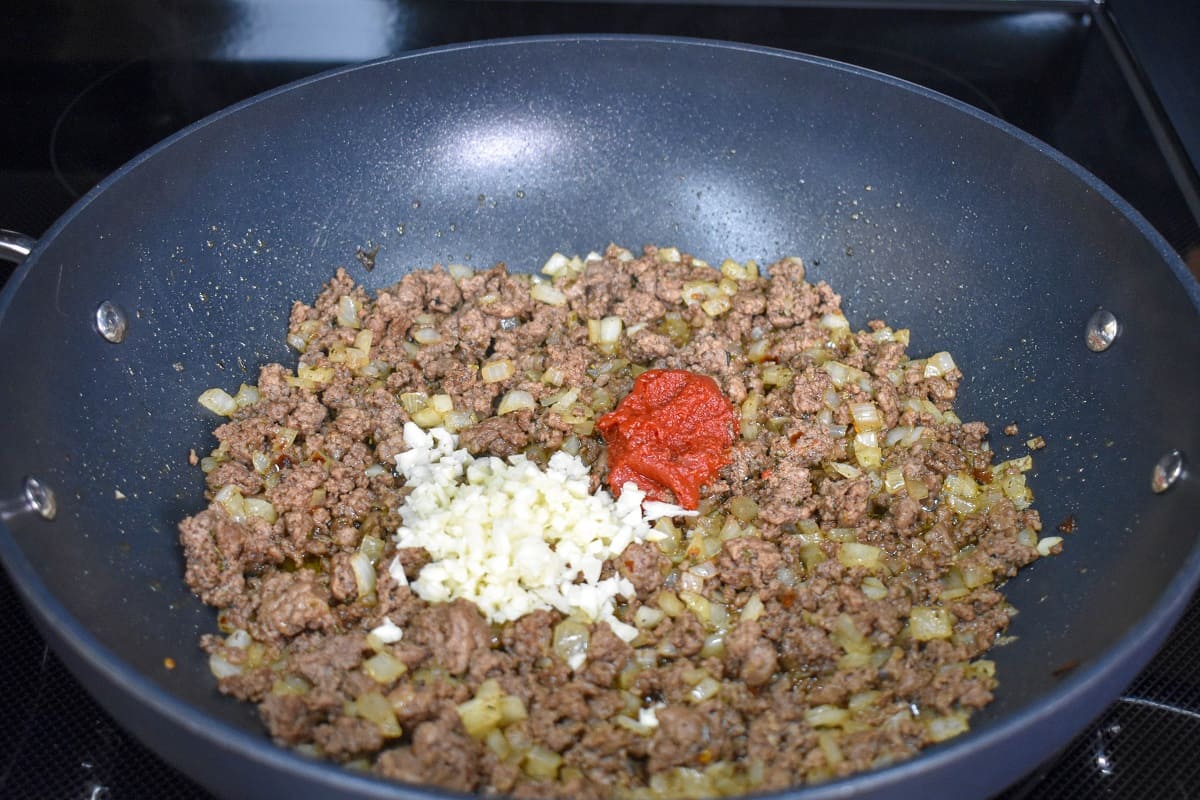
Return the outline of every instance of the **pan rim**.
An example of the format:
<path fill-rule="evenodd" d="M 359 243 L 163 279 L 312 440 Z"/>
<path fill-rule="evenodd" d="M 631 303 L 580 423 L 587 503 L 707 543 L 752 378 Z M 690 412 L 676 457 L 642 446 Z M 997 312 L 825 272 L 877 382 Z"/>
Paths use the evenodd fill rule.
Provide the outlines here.
<path fill-rule="evenodd" d="M 24 280 L 45 250 L 80 213 L 118 181 L 180 140 L 243 109 L 311 84 L 399 62 L 488 48 L 598 44 L 693 47 L 787 59 L 872 80 L 939 102 L 1008 134 L 1070 172 L 1129 221 L 1166 262 L 1194 306 L 1200 312 L 1200 286 L 1162 236 L 1133 207 L 1097 177 L 1055 149 L 1014 126 L 968 104 L 891 75 L 813 55 L 741 43 L 683 37 L 607 34 L 518 37 L 462 43 L 423 49 L 327 71 L 286 84 L 227 107 L 167 137 L 114 171 L 64 213 L 49 229 L 0 294 L 0 326 Z M 815 800 L 888 790 L 928 772 L 930 776 L 977 753 L 1017 742 L 1024 730 L 1102 693 L 1117 696 L 1111 685 L 1120 677 L 1122 686 L 1146 665 L 1183 611 L 1200 581 L 1200 545 L 1198 541 L 1144 619 L 1153 623 L 1134 626 L 1095 661 L 1069 675 L 1037 705 L 1016 710 L 966 736 L 932 747 L 901 763 L 824 784 L 798 787 L 756 796 Z M 97 640 L 48 590 L 32 569 L 7 522 L 0 537 L 0 555 L 23 599 L 75 655 L 125 694 L 136 697 L 163 718 L 220 748 L 238 751 L 254 761 L 296 774 L 318 786 L 375 797 L 465 796 L 433 788 L 400 784 L 353 773 L 332 763 L 310 759 L 203 713 L 146 677 Z"/>

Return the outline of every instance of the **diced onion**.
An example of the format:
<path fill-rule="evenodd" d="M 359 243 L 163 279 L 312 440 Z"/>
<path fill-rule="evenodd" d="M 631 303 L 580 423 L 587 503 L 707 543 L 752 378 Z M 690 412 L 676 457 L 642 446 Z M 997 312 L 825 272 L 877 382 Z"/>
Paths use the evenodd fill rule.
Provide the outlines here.
<path fill-rule="evenodd" d="M 860 467 L 870 470 L 878 469 L 882 462 L 882 450 L 878 447 L 875 432 L 871 431 L 858 434 L 853 441 L 855 457 Z"/>
<path fill-rule="evenodd" d="M 720 292 L 716 283 L 711 281 L 688 281 L 683 284 L 681 291 L 681 299 L 685 304 L 693 305 L 718 296 Z"/>
<path fill-rule="evenodd" d="M 556 779 L 563 760 L 561 755 L 540 745 L 534 745 L 527 753 L 522 765 L 524 772 L 532 778 L 544 780 L 552 780 Z"/>
<path fill-rule="evenodd" d="M 818 745 L 825 757 L 826 761 L 831 767 L 841 764 L 845 759 L 837 742 L 832 733 L 824 731 L 818 734 Z"/>
<path fill-rule="evenodd" d="M 375 570 L 368 555 L 360 550 L 351 556 L 350 562 L 354 575 L 358 591 L 358 597 L 364 598 L 374 594 L 376 586 L 376 575 Z"/>
<path fill-rule="evenodd" d="M 477 418 L 474 412 L 461 410 L 454 410 L 445 414 L 442 421 L 442 426 L 449 432 L 454 433 L 471 426 L 477 422 Z"/>
<path fill-rule="evenodd" d="M 965 714 L 951 714 L 946 716 L 928 719 L 925 723 L 930 739 L 935 742 L 942 742 L 966 732 L 970 728 Z"/>
<path fill-rule="evenodd" d="M 928 488 L 923 481 L 916 479 L 910 479 L 905 476 L 905 486 L 908 496 L 915 500 L 923 500 L 928 496 L 929 492 Z"/>
<path fill-rule="evenodd" d="M 257 387 L 242 383 L 238 392 L 233 399 L 239 407 L 245 407 L 258 402 L 260 398 L 260 394 Z"/>
<path fill-rule="evenodd" d="M 846 567 L 860 566 L 869 569 L 877 569 L 880 565 L 881 549 L 872 545 L 863 544 L 856 542 L 843 542 L 839 550 L 839 561 Z"/>
<path fill-rule="evenodd" d="M 752 498 L 745 496 L 736 496 L 731 499 L 729 504 L 730 512 L 736 518 L 743 521 L 752 521 L 759 515 L 759 506 Z"/>
<path fill-rule="evenodd" d="M 425 345 L 435 344 L 441 341 L 441 335 L 435 328 L 422 326 L 414 328 L 411 335 L 414 341 L 420 344 Z"/>
<path fill-rule="evenodd" d="M 882 329 L 875 331 L 870 335 L 874 342 L 885 343 L 894 341 L 894 334 L 891 328 L 884 327 Z"/>
<path fill-rule="evenodd" d="M 343 350 L 343 361 L 348 369 L 355 371 L 363 370 L 369 363 L 369 356 L 367 352 L 356 347 L 352 347 Z M 331 353 L 330 359 L 333 360 Z"/>
<path fill-rule="evenodd" d="M 741 621 L 754 621 L 761 617 L 765 610 L 765 606 L 758 595 L 754 594 L 746 603 L 742 610 L 740 617 Z"/>
<path fill-rule="evenodd" d="M 849 331 L 850 327 L 849 322 L 843 314 L 839 313 L 829 313 L 823 315 L 820 320 L 820 325 L 825 328 L 832 331 Z"/>
<path fill-rule="evenodd" d="M 883 419 L 874 403 L 868 402 L 864 403 L 851 403 L 849 407 L 855 429 L 860 433 L 868 431 L 876 431 L 883 427 Z"/>
<path fill-rule="evenodd" d="M 848 479 L 853 479 L 858 477 L 862 474 L 860 470 L 852 465 L 842 462 L 829 462 L 828 466 L 842 476 Z"/>
<path fill-rule="evenodd" d="M 947 476 L 944 481 L 943 486 L 944 491 L 957 496 L 968 499 L 975 498 L 979 493 L 979 488 L 975 481 L 970 476 L 963 472 L 958 472 Z"/>
<path fill-rule="evenodd" d="M 568 273 L 569 259 L 561 253 L 555 252 L 545 263 L 541 270 L 542 273 L 553 277 L 559 277 Z"/>
<path fill-rule="evenodd" d="M 251 457 L 251 462 L 256 472 L 262 474 L 267 472 L 272 466 L 272 460 L 265 452 L 254 452 Z"/>
<path fill-rule="evenodd" d="M 863 579 L 861 586 L 864 595 L 873 600 L 881 600 L 885 598 L 889 595 L 889 591 L 884 583 L 879 578 L 872 576 Z"/>
<path fill-rule="evenodd" d="M 243 629 L 237 629 L 226 638 L 225 642 L 227 646 L 239 649 L 244 649 L 250 645 L 253 641 L 249 633 Z"/>
<path fill-rule="evenodd" d="M 568 414 L 579 397 L 580 390 L 577 386 L 570 389 L 555 393 L 550 395 L 542 401 L 542 405 L 547 407 L 556 412 L 564 415 Z"/>
<path fill-rule="evenodd" d="M 847 703 L 848 710 L 852 712 L 858 712 L 868 710 L 877 706 L 882 693 L 877 690 L 865 690 L 854 694 L 849 699 Z"/>
<path fill-rule="evenodd" d="M 721 685 L 718 681 L 711 677 L 705 677 L 688 692 L 688 699 L 694 703 L 700 703 L 717 695 L 720 691 Z"/>
<path fill-rule="evenodd" d="M 681 252 L 675 247 L 658 248 L 656 255 L 659 261 L 666 263 L 677 263 L 681 261 Z"/>
<path fill-rule="evenodd" d="M 634 621 L 637 627 L 646 630 L 654 628 L 665 617 L 665 613 L 661 609 L 657 609 L 650 606 L 640 606 L 634 615 Z"/>
<path fill-rule="evenodd" d="M 962 515 L 969 515 L 975 512 L 978 508 L 977 504 L 972 500 L 953 494 L 947 494 L 944 499 L 947 506 L 956 513 Z"/>
<path fill-rule="evenodd" d="M 765 360 L 769 356 L 771 345 L 770 339 L 759 339 L 751 343 L 748 347 L 746 353 L 747 359 L 753 363 L 759 363 Z"/>
<path fill-rule="evenodd" d="M 379 691 L 372 691 L 361 695 L 355 700 L 348 704 L 347 711 L 355 716 L 375 724 L 384 736 L 390 738 L 397 738 L 403 733 L 391 704 Z"/>
<path fill-rule="evenodd" d="M 524 410 L 535 410 L 535 402 L 532 396 L 529 392 L 522 390 L 512 390 L 505 395 L 501 400 L 497 409 L 497 416 L 502 416 L 514 412 Z"/>
<path fill-rule="evenodd" d="M 992 582 L 994 578 L 992 571 L 982 564 L 974 562 L 969 562 L 962 564 L 961 569 L 964 583 L 968 589 L 974 589 Z"/>
<path fill-rule="evenodd" d="M 403 392 L 399 398 L 400 402 L 405 411 L 411 415 L 427 407 L 429 402 L 428 394 L 422 392 Z"/>
<path fill-rule="evenodd" d="M 438 411 L 432 407 L 427 407 L 422 409 L 413 415 L 413 422 L 425 429 L 435 428 L 442 424 L 442 415 L 438 414 Z"/>
<path fill-rule="evenodd" d="M 693 571 L 688 570 L 679 573 L 678 586 L 681 592 L 681 599 L 683 599 L 683 593 L 693 594 L 701 592 L 703 588 L 704 579 Z"/>
<path fill-rule="evenodd" d="M 658 593 L 657 602 L 658 607 L 664 611 L 668 616 L 675 617 L 679 616 L 685 609 L 685 607 L 681 600 L 672 592 L 668 590 L 663 590 Z"/>
<path fill-rule="evenodd" d="M 722 275 L 735 280 L 745 280 L 749 277 L 745 267 L 732 259 L 727 259 L 721 264 L 720 269 Z"/>
<path fill-rule="evenodd" d="M 332 380 L 335 371 L 330 367 L 315 367 L 307 365 L 300 365 L 296 371 L 296 376 L 284 379 L 289 385 L 305 389 L 315 389 Z"/>
<path fill-rule="evenodd" d="M 612 719 L 614 723 L 642 736 L 651 736 L 655 728 L 630 717 L 619 714 Z"/>
<path fill-rule="evenodd" d="M 366 660 L 363 665 L 364 669 L 371 678 L 381 684 L 389 684 L 393 682 L 407 671 L 407 665 L 401 661 L 385 651 L 377 654 Z"/>
<path fill-rule="evenodd" d="M 711 621 L 711 602 L 706 598 L 694 591 L 681 590 L 678 594 L 679 598 L 685 605 L 702 623 L 707 624 Z"/>
<path fill-rule="evenodd" d="M 287 675 L 276 679 L 271 690 L 271 694 L 279 696 L 297 696 L 307 694 L 312 688 L 310 683 L 304 678 L 298 675 Z"/>
<path fill-rule="evenodd" d="M 732 302 L 728 295 L 722 294 L 701 302 L 701 308 L 709 317 L 716 317 L 728 311 L 732 308 Z"/>
<path fill-rule="evenodd" d="M 910 446 L 916 442 L 924 432 L 924 428 L 919 426 L 915 427 L 903 426 L 898 426 L 889 430 L 885 436 L 884 442 L 888 447 L 892 447 L 898 444 L 906 447 Z"/>
<path fill-rule="evenodd" d="M 615 316 L 609 316 L 598 320 L 588 320 L 588 329 L 589 341 L 604 353 L 611 354 L 615 352 L 616 346 L 620 338 L 623 326 L 622 318 Z"/>
<path fill-rule="evenodd" d="M 913 639 L 920 641 L 926 641 L 949 638 L 953 635 L 952 618 L 947 609 L 917 606 L 912 608 L 910 619 L 910 631 Z"/>
<path fill-rule="evenodd" d="M 485 364 L 480 370 L 480 378 L 485 383 L 494 383 L 506 380 L 514 375 L 515 369 L 513 362 L 509 359 L 506 358 L 494 361 Z"/>
<path fill-rule="evenodd" d="M 846 709 L 831 705 L 818 705 L 805 711 L 804 717 L 806 722 L 813 727 L 837 727 L 849 720 L 849 713 Z"/>
<path fill-rule="evenodd" d="M 221 679 L 235 676 L 242 673 L 242 667 L 235 665 L 219 654 L 215 653 L 210 655 L 209 662 L 210 670 L 216 678 Z"/>
<path fill-rule="evenodd" d="M 829 375 L 835 387 L 841 389 L 847 382 L 856 381 L 865 376 L 861 371 L 840 362 L 834 361 L 826 361 L 820 365 Z"/>
<path fill-rule="evenodd" d="M 1052 555 L 1054 548 L 1063 542 L 1063 537 L 1059 536 L 1049 536 L 1040 539 L 1037 543 L 1036 548 L 1040 556 L 1048 556 Z"/>
<path fill-rule="evenodd" d="M 927 378 L 944 376 L 956 369 L 956 365 L 950 353 L 943 351 L 935 354 L 928 359 L 925 364 L 923 376 Z"/>
<path fill-rule="evenodd" d="M 793 375 L 793 370 L 787 367 L 772 364 L 766 367 L 762 371 L 762 380 L 765 386 L 785 386 L 791 382 Z"/>
<path fill-rule="evenodd" d="M 259 498 L 246 498 L 242 501 L 246 515 L 259 517 L 271 523 L 275 522 L 277 518 L 276 508 L 269 501 Z"/>
<path fill-rule="evenodd" d="M 531 286 L 530 293 L 533 300 L 553 306 L 565 306 L 567 303 L 567 297 L 562 291 L 556 288 L 551 283 L 536 283 Z"/>
<path fill-rule="evenodd" d="M 205 408 L 217 414 L 224 416 L 230 416 L 237 410 L 238 405 L 234 398 L 220 388 L 210 388 L 199 395 L 198 402 Z"/>
<path fill-rule="evenodd" d="M 359 303 L 349 296 L 344 295 L 339 298 L 336 322 L 343 327 L 357 328 L 361 327 L 361 321 L 359 317 Z"/>
<path fill-rule="evenodd" d="M 246 515 L 245 502 L 243 497 L 237 487 L 231 484 L 227 484 L 220 489 L 214 497 L 214 502 L 223 506 L 232 518 L 236 521 L 244 521 Z"/>
<path fill-rule="evenodd" d="M 578 670 L 585 663 L 590 639 L 590 635 L 587 625 L 577 619 L 567 618 L 554 627 L 552 642 L 552 648 L 555 654 L 564 660 L 572 670 Z"/>
<path fill-rule="evenodd" d="M 372 565 L 376 564 L 385 552 L 386 545 L 382 539 L 368 534 L 363 537 L 359 546 L 359 551 L 365 554 Z"/>

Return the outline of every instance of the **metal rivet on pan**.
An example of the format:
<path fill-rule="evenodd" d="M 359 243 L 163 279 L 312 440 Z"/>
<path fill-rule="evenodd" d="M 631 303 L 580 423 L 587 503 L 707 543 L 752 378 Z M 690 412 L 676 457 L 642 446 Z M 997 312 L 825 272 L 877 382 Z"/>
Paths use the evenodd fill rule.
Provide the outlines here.
<path fill-rule="evenodd" d="M 1184 454 L 1179 450 L 1171 450 L 1159 459 L 1153 469 L 1152 475 L 1151 486 L 1155 493 L 1162 493 L 1168 490 L 1177 482 L 1184 472 L 1185 461 Z"/>
<path fill-rule="evenodd" d="M 0 518 L 6 520 L 29 513 L 36 513 L 47 520 L 54 519 L 57 509 L 55 494 L 51 488 L 34 477 L 27 477 L 24 481 L 22 493 L 16 498 L 6 501 L 0 501 Z"/>
<path fill-rule="evenodd" d="M 1086 343 L 1089 349 L 1095 352 L 1103 352 L 1111 346 L 1120 332 L 1120 325 L 1116 317 L 1108 310 L 1099 307 L 1087 322 L 1086 337 Z"/>
<path fill-rule="evenodd" d="M 110 301 L 106 300 L 99 305 L 95 314 L 95 323 L 97 331 L 108 341 L 114 343 L 119 343 L 123 341 L 127 333 L 128 323 L 125 312 L 118 306 Z"/>

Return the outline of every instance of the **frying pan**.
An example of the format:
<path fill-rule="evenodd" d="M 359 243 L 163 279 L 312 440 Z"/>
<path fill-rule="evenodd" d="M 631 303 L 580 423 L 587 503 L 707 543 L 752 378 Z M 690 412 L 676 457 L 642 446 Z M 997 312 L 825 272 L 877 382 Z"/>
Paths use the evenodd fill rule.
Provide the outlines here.
<path fill-rule="evenodd" d="M 1200 579 L 1200 487 L 1184 468 L 1168 492 L 1151 491 L 1152 473 L 1164 454 L 1200 452 L 1198 286 L 1158 235 L 1106 186 L 1046 146 L 969 107 L 890 77 L 816 58 L 747 46 L 663 38 L 575 37 L 500 41 L 423 51 L 302 81 L 210 117 L 135 159 L 82 199 L 39 241 L 0 296 L 0 352 L 4 353 L 0 556 L 52 647 L 116 718 L 166 758 L 224 797 L 430 797 L 439 792 L 383 783 L 274 747 L 250 707 L 218 695 L 196 641 L 216 620 L 185 588 L 174 525 L 203 504 L 201 473 L 187 464 L 188 450 L 209 450 L 214 419 L 195 404 L 201 390 L 255 380 L 260 364 L 290 358 L 283 339 L 291 301 L 310 298 L 339 263 L 372 288 L 391 284 L 409 269 L 438 262 L 535 270 L 550 253 L 598 250 L 608 243 L 674 245 L 708 259 L 801 256 L 844 296 L 853 325 L 878 317 L 912 330 L 913 353 L 950 350 L 965 374 L 960 416 L 1045 437 L 1031 482 L 1049 529 L 1070 515 L 1077 523 L 1062 555 L 1040 561 L 1008 584 L 1016 641 L 993 651 L 1001 683 L 995 703 L 972 719 L 972 732 L 897 766 L 786 794 L 790 797 L 985 797 L 1014 781 L 1067 742 L 1127 684 L 1160 644 Z M 1116 340 L 1100 353 L 1086 346 L 1088 322 L 1100 308 L 1113 315 Z M 993 439 L 1000 456 L 1022 450 L 1024 437 Z M 57 502 L 52 521 L 35 513 L 48 488 Z M 370 273 L 352 256 L 378 246 Z"/>

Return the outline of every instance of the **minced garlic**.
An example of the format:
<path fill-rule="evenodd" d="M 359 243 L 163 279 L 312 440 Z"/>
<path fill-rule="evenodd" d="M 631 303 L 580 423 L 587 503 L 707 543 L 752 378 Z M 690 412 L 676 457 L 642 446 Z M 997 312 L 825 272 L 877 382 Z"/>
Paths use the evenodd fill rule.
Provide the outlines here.
<path fill-rule="evenodd" d="M 399 510 L 403 524 L 395 534 L 398 546 L 424 548 L 433 559 L 410 585 L 417 595 L 429 602 L 445 602 L 461 597 L 473 602 L 489 620 L 499 623 L 514 620 L 537 609 L 555 609 L 593 622 L 604 621 L 626 642 L 636 637 L 637 629 L 617 619 L 614 613 L 617 597 L 634 597 L 634 588 L 627 579 L 616 575 L 601 579 L 603 561 L 619 555 L 630 543 L 655 538 L 642 509 L 645 494 L 630 482 L 617 500 L 603 490 L 590 494 L 588 468 L 578 457 L 559 451 L 552 456 L 545 472 L 523 456 L 476 458 L 457 446 L 457 436 L 439 427 L 425 431 L 409 422 L 403 431 L 408 450 L 396 456 L 397 467 L 412 490 Z M 677 507 L 654 504 L 650 516 L 686 513 Z M 404 570 L 394 561 L 390 573 L 402 580 Z"/>

